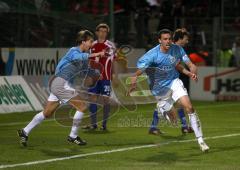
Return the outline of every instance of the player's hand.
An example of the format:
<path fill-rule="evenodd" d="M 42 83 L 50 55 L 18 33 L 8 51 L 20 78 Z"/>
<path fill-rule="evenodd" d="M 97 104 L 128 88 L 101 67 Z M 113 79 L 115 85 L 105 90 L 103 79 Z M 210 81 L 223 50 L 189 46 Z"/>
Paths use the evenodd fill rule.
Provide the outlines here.
<path fill-rule="evenodd" d="M 133 76 L 135 77 L 131 77 L 131 84 L 129 89 L 128 90 L 126 94 L 126 96 L 130 96 L 130 93 L 135 90 L 137 86 L 136 81 L 137 83 L 137 76 Z"/>
<path fill-rule="evenodd" d="M 196 74 L 192 73 L 191 72 L 190 77 L 191 79 L 197 82 L 198 80 L 198 76 Z"/>
<path fill-rule="evenodd" d="M 94 53 L 90 54 L 89 58 L 94 58 L 95 57 L 96 58 L 100 58 L 105 56 L 105 51 L 100 51 L 102 52 Z"/>
<path fill-rule="evenodd" d="M 98 53 L 98 57 L 104 57 L 105 55 L 105 51 L 104 50 Z"/>

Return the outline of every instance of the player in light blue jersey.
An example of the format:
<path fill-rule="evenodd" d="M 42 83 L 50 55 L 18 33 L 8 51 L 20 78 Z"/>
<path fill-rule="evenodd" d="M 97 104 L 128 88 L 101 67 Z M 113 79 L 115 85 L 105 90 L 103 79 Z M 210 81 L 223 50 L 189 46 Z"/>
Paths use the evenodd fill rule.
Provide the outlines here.
<path fill-rule="evenodd" d="M 157 105 L 158 111 L 164 115 L 173 112 L 174 107 L 172 106 L 175 102 L 179 101 L 189 115 L 189 120 L 199 144 L 201 150 L 204 152 L 209 150 L 209 148 L 203 139 L 200 121 L 197 115 L 195 110 L 192 105 L 187 92 L 181 80 L 177 77 L 179 77 L 178 69 L 179 70 L 190 77 L 194 80 L 197 80 L 197 76 L 187 70 L 179 64 L 181 61 L 188 62 L 189 60 L 183 48 L 179 46 L 172 43 L 172 35 L 171 31 L 167 29 L 164 29 L 159 32 L 159 37 L 158 35 L 160 45 L 158 45 L 149 51 L 138 60 L 137 65 L 138 70 L 135 73 L 133 77 L 131 77 L 131 88 L 129 89 L 129 93 L 136 89 L 137 78 L 145 71 L 148 76 L 150 89 L 152 93 L 157 99 Z"/>
<path fill-rule="evenodd" d="M 73 123 L 71 131 L 67 139 L 69 142 L 74 143 L 78 145 L 84 145 L 87 143 L 78 136 L 78 131 L 81 118 L 82 120 L 84 110 L 86 109 L 86 102 L 83 101 L 83 97 L 73 88 L 71 84 L 76 76 L 84 76 L 88 75 L 92 83 L 94 78 L 98 73 L 94 71 L 96 70 L 90 69 L 90 57 L 100 57 L 106 54 L 104 51 L 98 53 L 94 53 L 90 54 L 88 52 L 92 45 L 94 36 L 91 32 L 87 30 L 83 30 L 78 33 L 76 41 L 77 45 L 76 47 L 72 47 L 62 58 L 58 64 L 55 72 L 55 76 L 50 80 L 49 87 L 51 92 L 44 110 L 34 116 L 32 120 L 27 126 L 20 130 L 18 130 L 18 134 L 20 138 L 20 142 L 23 146 L 27 146 L 28 136 L 32 129 L 39 125 L 43 120 L 52 116 L 61 103 L 67 103 L 73 106 L 77 110 L 73 118 Z"/>
<path fill-rule="evenodd" d="M 184 47 L 188 44 L 189 38 L 189 34 L 185 28 L 181 28 L 174 31 L 173 40 L 174 44 Z M 192 133 L 193 131 L 191 127 L 189 126 L 188 126 L 186 117 L 184 113 L 184 109 L 180 106 L 178 110 L 178 115 L 181 122 L 181 130 L 183 134 L 188 133 Z M 156 135 L 161 134 L 161 131 L 157 127 L 159 121 L 159 117 L 157 109 L 156 108 L 153 114 L 153 120 L 151 126 L 149 130 L 149 134 L 153 134 Z M 197 67 L 189 60 L 186 61 L 185 64 L 189 69 L 192 73 L 197 74 Z M 183 82 L 187 90 L 189 90 L 188 86 L 189 82 L 189 80 L 187 76 L 183 74 L 180 74 L 180 77 L 179 77 Z"/>

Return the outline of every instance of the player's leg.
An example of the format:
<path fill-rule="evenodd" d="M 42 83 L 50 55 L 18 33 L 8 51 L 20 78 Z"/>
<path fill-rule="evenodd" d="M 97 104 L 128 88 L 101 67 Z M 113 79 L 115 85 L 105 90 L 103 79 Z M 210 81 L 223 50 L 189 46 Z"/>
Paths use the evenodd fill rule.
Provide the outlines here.
<path fill-rule="evenodd" d="M 84 102 L 80 96 L 76 96 L 74 97 L 68 101 L 73 107 L 77 109 L 77 111 L 75 113 L 73 118 L 73 122 L 71 130 L 67 140 L 70 142 L 74 143 L 78 145 L 86 145 L 86 141 L 82 140 L 78 135 L 78 132 L 82 118 L 83 118 L 84 112 L 86 110 L 87 106 L 85 102 Z"/>
<path fill-rule="evenodd" d="M 58 97 L 61 101 L 63 103 L 67 103 L 73 106 L 77 110 L 74 116 L 73 121 L 72 127 L 69 135 L 67 139 L 70 142 L 74 143 L 78 145 L 85 145 L 86 143 L 85 141 L 81 139 L 78 135 L 78 131 L 81 120 L 83 116 L 83 112 L 87 107 L 85 102 L 84 101 L 84 94 L 82 94 L 82 96 L 73 88 L 71 86 L 68 81 L 65 80 L 61 78 L 56 78 L 56 80 L 52 82 L 52 90 Z"/>
<path fill-rule="evenodd" d="M 110 96 L 111 92 L 111 87 L 110 82 L 111 84 L 110 80 L 100 80 L 100 93 L 105 96 L 109 96 L 104 99 L 104 103 L 107 103 L 103 105 L 103 115 L 102 128 L 100 129 L 104 130 L 107 130 L 107 123 L 110 111 L 110 106 L 108 98 Z"/>
<path fill-rule="evenodd" d="M 110 104 L 105 104 L 103 107 L 103 119 L 102 126 L 101 130 L 107 130 L 107 123 L 110 111 Z"/>
<path fill-rule="evenodd" d="M 149 130 L 149 134 L 158 135 L 162 133 L 158 127 L 159 118 L 158 114 L 158 110 L 156 109 L 155 108 L 153 115 L 153 119 Z"/>
<path fill-rule="evenodd" d="M 199 144 L 202 151 L 208 151 L 209 149 L 209 148 L 205 143 L 203 139 L 203 136 L 200 121 L 195 111 L 192 106 L 191 102 L 188 96 L 187 90 L 185 89 L 181 80 L 179 79 L 175 79 L 172 84 L 171 90 L 172 88 L 173 92 L 172 97 L 175 101 L 179 100 L 180 104 L 184 107 L 185 111 L 188 113 L 189 117 L 190 124 L 194 132 Z"/>
<path fill-rule="evenodd" d="M 183 134 L 184 134 L 188 133 L 188 129 L 189 130 L 186 116 L 184 112 L 184 109 L 180 104 L 178 110 L 178 115 L 181 122 L 181 130 Z M 189 84 L 188 86 L 189 82 L 189 77 L 181 73 L 180 72 L 179 79 L 182 80 L 183 83 L 186 88 L 187 92 L 189 88 L 188 89 Z"/>
<path fill-rule="evenodd" d="M 97 105 L 95 103 L 91 103 L 89 106 L 90 115 L 91 121 L 90 127 L 88 128 L 95 130 L 93 129 L 97 129 Z"/>
<path fill-rule="evenodd" d="M 31 121 L 29 122 L 27 126 L 22 129 L 18 130 L 18 134 L 20 138 L 20 142 L 23 146 L 27 146 L 27 142 L 29 133 L 31 132 L 33 128 L 34 128 L 38 125 L 45 119 L 51 117 L 55 111 L 58 107 L 59 106 L 59 102 L 57 98 L 57 97 L 52 94 L 49 95 L 48 101 L 43 111 L 42 111 L 35 115 Z"/>
<path fill-rule="evenodd" d="M 178 109 L 178 115 L 181 122 L 181 129 L 183 134 L 187 133 L 188 132 L 188 128 L 187 121 L 184 111 L 185 110 L 181 107 L 179 108 Z"/>
<path fill-rule="evenodd" d="M 157 127 L 160 117 L 159 116 L 160 114 L 162 118 L 167 120 L 173 124 L 176 125 L 177 123 L 176 115 L 176 111 L 174 107 L 173 106 L 174 102 L 175 102 L 172 98 L 171 94 L 171 89 L 167 88 L 167 90 L 164 90 L 162 96 L 156 96 L 157 102 L 157 109 L 154 111 L 153 116 L 153 120 L 150 128 L 149 131 L 150 134 L 160 134 L 162 133 Z"/>
<path fill-rule="evenodd" d="M 203 139 L 203 135 L 202 131 L 201 124 L 200 120 L 196 112 L 193 108 L 190 100 L 188 96 L 183 96 L 179 99 L 181 103 L 185 109 L 188 114 L 190 123 L 193 130 L 197 139 L 199 144 L 202 151 L 206 151 L 210 149 L 209 148 L 205 143 Z"/>
<path fill-rule="evenodd" d="M 92 129 L 94 129 L 92 130 L 97 129 L 97 105 L 94 103 L 90 103 L 89 108 L 91 123 L 90 127 L 86 127 Z M 90 93 L 99 94 L 99 80 L 96 85 L 96 86 L 93 87 L 89 89 L 89 91 Z M 97 96 L 92 96 L 92 99 L 93 101 L 97 99 L 93 99 L 95 98 L 93 97 L 97 98 L 95 97 Z"/>
<path fill-rule="evenodd" d="M 59 106 L 59 102 L 57 101 L 48 101 L 43 111 L 42 111 L 35 115 L 31 122 L 24 128 L 23 129 L 27 135 L 31 132 L 31 130 L 39 124 L 45 119 L 51 117 L 55 111 L 58 107 Z"/>

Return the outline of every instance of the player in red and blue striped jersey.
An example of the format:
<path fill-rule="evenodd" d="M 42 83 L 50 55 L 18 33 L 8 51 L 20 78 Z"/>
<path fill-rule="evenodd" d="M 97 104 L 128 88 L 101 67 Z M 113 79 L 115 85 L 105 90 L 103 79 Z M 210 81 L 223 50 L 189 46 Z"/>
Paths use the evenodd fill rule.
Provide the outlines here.
<path fill-rule="evenodd" d="M 96 60 L 94 61 L 102 65 L 103 69 L 102 73 L 101 78 L 96 84 L 96 86 L 90 89 L 88 91 L 97 94 L 99 94 L 109 96 L 111 95 L 111 86 L 112 68 L 112 64 L 115 57 L 115 54 L 116 48 L 113 42 L 107 40 L 108 32 L 109 34 L 110 29 L 108 25 L 104 23 L 100 23 L 96 28 L 96 33 L 97 39 L 93 44 L 92 49 L 91 47 L 91 52 L 94 53 L 102 51 L 106 51 L 106 55 L 105 56 L 101 58 L 97 58 L 97 57 L 93 60 Z M 97 129 L 97 105 L 93 103 L 91 103 L 89 107 L 91 120 L 91 129 Z M 110 109 L 110 105 L 106 104 L 103 108 L 103 111 L 102 130 L 106 130 L 107 128 L 107 120 L 109 116 Z"/>

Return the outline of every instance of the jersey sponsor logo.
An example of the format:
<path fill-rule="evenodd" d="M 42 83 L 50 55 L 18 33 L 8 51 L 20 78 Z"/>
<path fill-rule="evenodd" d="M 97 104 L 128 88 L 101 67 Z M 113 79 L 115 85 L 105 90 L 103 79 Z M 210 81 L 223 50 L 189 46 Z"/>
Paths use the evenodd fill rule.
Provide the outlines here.
<path fill-rule="evenodd" d="M 163 71 L 168 71 L 172 70 L 172 66 L 162 66 L 157 68 L 160 70 Z"/>
<path fill-rule="evenodd" d="M 170 57 L 170 64 L 174 64 L 176 62 L 176 58 L 175 57 L 170 55 L 169 59 Z"/>

